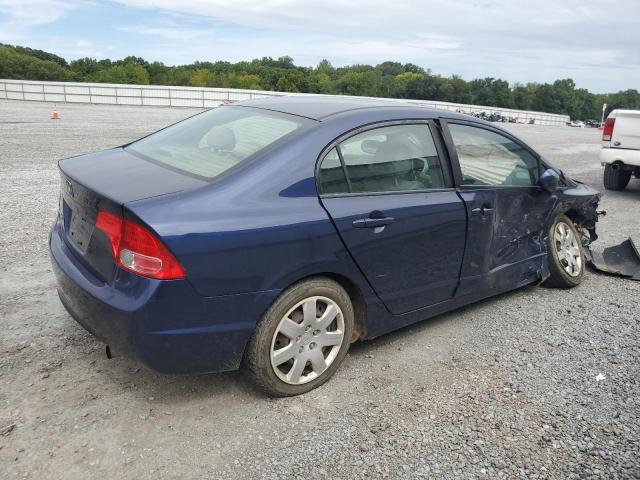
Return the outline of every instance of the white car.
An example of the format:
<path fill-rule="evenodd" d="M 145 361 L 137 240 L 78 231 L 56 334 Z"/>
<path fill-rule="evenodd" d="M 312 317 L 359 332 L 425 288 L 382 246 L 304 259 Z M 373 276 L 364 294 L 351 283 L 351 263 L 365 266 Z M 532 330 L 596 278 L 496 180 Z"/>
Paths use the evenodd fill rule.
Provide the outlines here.
<path fill-rule="evenodd" d="M 585 123 L 583 121 L 577 120 L 575 121 L 571 121 L 569 124 L 569 126 L 574 127 L 584 128 L 585 127 Z"/>
<path fill-rule="evenodd" d="M 605 167 L 604 174 L 604 185 L 607 190 L 624 190 L 633 176 L 640 179 L 640 110 L 614 110 L 609 115 L 604 126 L 602 139 L 603 147 L 600 153 L 600 163 Z"/>

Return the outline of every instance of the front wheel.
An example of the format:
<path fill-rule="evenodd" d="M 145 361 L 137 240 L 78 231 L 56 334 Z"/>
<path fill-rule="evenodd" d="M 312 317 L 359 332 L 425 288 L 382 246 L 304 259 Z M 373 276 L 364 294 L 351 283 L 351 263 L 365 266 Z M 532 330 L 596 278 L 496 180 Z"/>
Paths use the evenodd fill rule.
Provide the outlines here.
<path fill-rule="evenodd" d="M 579 235 L 572 221 L 565 215 L 558 215 L 549 232 L 548 239 L 548 256 L 550 276 L 545 282 L 546 286 L 565 288 L 571 288 L 580 284 L 584 276 L 585 262 L 585 256 Z"/>
<path fill-rule="evenodd" d="M 327 278 L 316 278 L 303 281 L 287 289 L 263 315 L 249 343 L 244 361 L 245 370 L 268 394 L 276 396 L 293 396 L 312 390 L 327 381 L 336 371 L 346 355 L 349 348 L 354 326 L 354 315 L 352 303 L 346 291 L 337 283 Z"/>

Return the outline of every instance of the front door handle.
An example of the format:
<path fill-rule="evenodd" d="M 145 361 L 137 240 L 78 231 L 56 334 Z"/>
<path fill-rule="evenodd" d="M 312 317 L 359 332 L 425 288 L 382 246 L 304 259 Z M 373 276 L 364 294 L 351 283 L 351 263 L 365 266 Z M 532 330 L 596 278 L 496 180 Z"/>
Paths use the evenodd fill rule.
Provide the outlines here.
<path fill-rule="evenodd" d="M 353 227 L 358 228 L 375 228 L 385 226 L 390 224 L 394 222 L 394 217 L 384 217 L 382 218 L 368 218 L 360 219 L 353 221 Z"/>

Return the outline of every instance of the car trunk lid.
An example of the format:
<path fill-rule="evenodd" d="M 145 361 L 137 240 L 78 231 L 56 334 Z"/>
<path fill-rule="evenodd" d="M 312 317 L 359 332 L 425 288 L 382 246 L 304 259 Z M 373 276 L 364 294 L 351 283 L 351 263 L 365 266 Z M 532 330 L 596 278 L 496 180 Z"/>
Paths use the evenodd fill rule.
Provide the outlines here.
<path fill-rule="evenodd" d="M 152 161 L 135 155 L 128 150 L 121 147 L 100 152 L 64 159 L 59 162 L 60 170 L 69 178 L 79 183 L 99 196 L 107 198 L 117 203 L 122 204 L 142 199 L 195 188 L 208 184 L 204 180 L 175 171 L 167 166 L 160 166 Z"/>
<path fill-rule="evenodd" d="M 64 238 L 74 255 L 80 259 L 101 281 L 108 282 L 113 278 L 115 268 L 109 240 L 103 232 L 96 228 L 96 220 L 99 211 L 104 210 L 119 216 L 127 216 L 125 204 L 134 201 L 197 188 L 208 184 L 206 182 L 155 164 L 132 154 L 121 148 L 117 148 L 99 153 L 70 158 L 59 162 L 61 182 L 60 209 Z"/>

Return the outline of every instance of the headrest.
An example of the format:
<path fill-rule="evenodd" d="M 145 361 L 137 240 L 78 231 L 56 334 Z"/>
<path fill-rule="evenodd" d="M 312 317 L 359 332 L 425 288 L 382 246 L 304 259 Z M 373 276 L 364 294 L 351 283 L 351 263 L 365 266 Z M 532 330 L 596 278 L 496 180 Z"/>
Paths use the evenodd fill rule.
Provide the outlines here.
<path fill-rule="evenodd" d="M 379 146 L 374 158 L 376 162 L 383 166 L 386 174 L 392 174 L 407 173 L 411 171 L 413 167 L 413 155 L 410 149 L 405 142 L 395 139 L 388 139 Z"/>
<path fill-rule="evenodd" d="M 229 127 L 223 126 L 214 126 L 207 135 L 207 143 L 211 149 L 222 151 L 229 151 L 233 150 L 236 144 L 236 138 L 234 132 Z"/>

